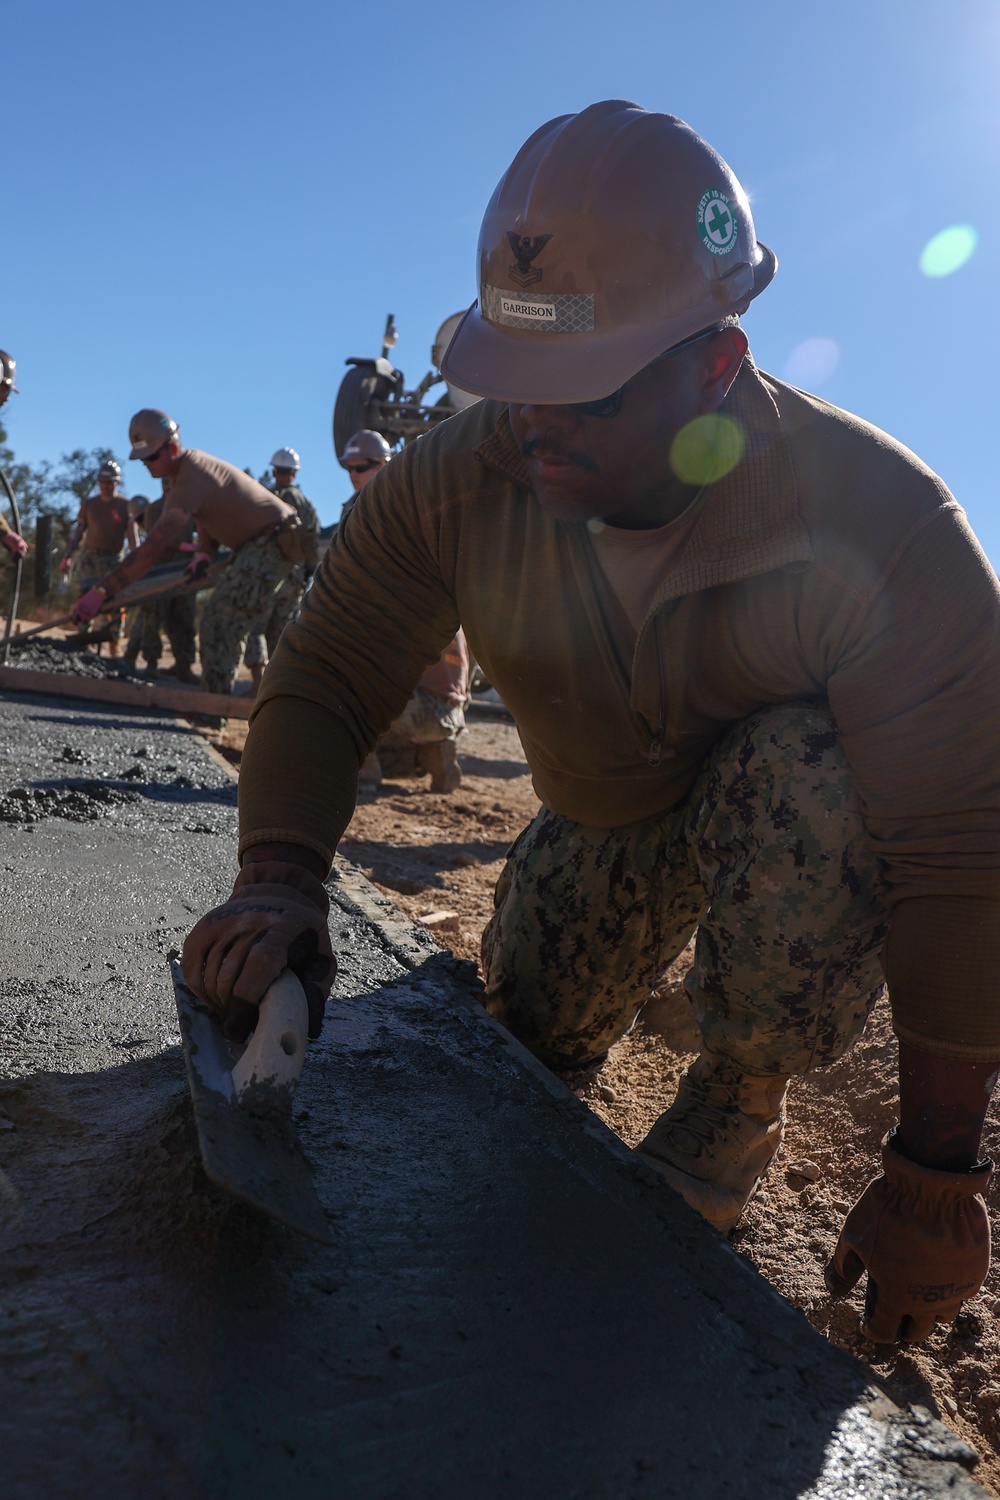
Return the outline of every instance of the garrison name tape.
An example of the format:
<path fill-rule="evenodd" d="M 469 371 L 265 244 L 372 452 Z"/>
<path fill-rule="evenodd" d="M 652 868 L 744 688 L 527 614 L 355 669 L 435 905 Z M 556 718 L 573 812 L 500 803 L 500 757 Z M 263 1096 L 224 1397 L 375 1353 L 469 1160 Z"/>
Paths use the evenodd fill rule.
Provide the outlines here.
<path fill-rule="evenodd" d="M 594 327 L 594 295 L 589 293 L 549 294 L 526 297 L 486 284 L 482 288 L 482 314 L 490 321 L 501 325 L 535 331 L 570 332 L 592 331 Z"/>

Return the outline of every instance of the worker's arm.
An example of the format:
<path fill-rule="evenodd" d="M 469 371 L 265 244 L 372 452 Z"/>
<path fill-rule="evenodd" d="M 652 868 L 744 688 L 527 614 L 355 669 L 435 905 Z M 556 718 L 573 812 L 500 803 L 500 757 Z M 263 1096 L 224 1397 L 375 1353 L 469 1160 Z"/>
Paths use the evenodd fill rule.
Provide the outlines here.
<path fill-rule="evenodd" d="M 827 1276 L 831 1289 L 843 1293 L 868 1272 L 865 1329 L 876 1340 L 921 1339 L 937 1321 L 950 1321 L 981 1284 L 989 1265 L 988 1218 L 982 1196 L 991 1166 L 977 1161 L 982 1128 L 1000 1063 L 1000 780 L 994 746 L 1000 733 L 1000 586 L 960 514 L 952 509 L 918 527 L 888 576 L 873 593 L 851 638 L 837 644 L 839 659 L 828 688 L 876 854 L 883 861 L 891 928 L 883 958 L 900 1052 L 900 1121 L 883 1146 L 883 1169 L 849 1215 Z"/>
<path fill-rule="evenodd" d="M 143 542 L 123 560 L 101 581 L 106 597 L 112 597 L 128 584 L 135 582 L 156 564 L 182 533 L 189 521 L 188 513 L 178 507 L 173 508 L 168 505 Z"/>
<path fill-rule="evenodd" d="M 324 559 L 297 624 L 285 629 L 252 716 L 239 782 L 241 871 L 229 903 L 199 921 L 184 948 L 187 982 L 208 1001 L 226 1009 L 229 1025 L 243 1026 L 244 1006 L 256 1007 L 280 967 L 312 962 L 317 901 L 307 918 L 301 899 L 303 884 L 316 896 L 336 847 L 355 807 L 359 766 L 379 734 L 402 711 L 424 668 L 457 633 L 457 611 L 433 552 L 433 528 L 423 521 L 411 454 L 406 453 L 369 485 Z M 267 867 L 275 890 L 286 884 L 299 928 L 287 915 L 284 901 L 274 896 L 274 910 L 245 913 L 245 885 L 256 869 Z M 245 921 L 256 922 L 257 944 L 243 947 Z"/>
<path fill-rule="evenodd" d="M 129 517 L 126 529 L 126 538 L 128 549 L 130 554 L 136 552 L 141 544 L 139 534 L 138 526 L 135 518 Z"/>

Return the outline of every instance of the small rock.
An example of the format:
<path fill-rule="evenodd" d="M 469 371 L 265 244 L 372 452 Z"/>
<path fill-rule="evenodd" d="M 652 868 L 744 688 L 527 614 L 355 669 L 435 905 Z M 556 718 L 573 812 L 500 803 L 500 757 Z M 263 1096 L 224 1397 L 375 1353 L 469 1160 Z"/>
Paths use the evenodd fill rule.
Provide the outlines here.
<path fill-rule="evenodd" d="M 457 912 L 448 910 L 436 910 L 419 916 L 417 920 L 426 928 L 436 931 L 454 931 L 459 929 L 459 916 Z"/>
<path fill-rule="evenodd" d="M 606 1084 L 601 1084 L 597 1090 L 601 1099 L 609 1103 L 614 1103 L 618 1101 L 618 1094 L 613 1088 Z"/>
<path fill-rule="evenodd" d="M 811 1183 L 819 1180 L 822 1174 L 818 1165 L 809 1159 L 799 1159 L 788 1164 L 786 1170 L 788 1174 L 804 1178 Z"/>
<path fill-rule="evenodd" d="M 463 868 L 475 868 L 479 866 L 480 860 L 474 855 L 463 853 L 457 853 L 453 859 L 453 864 L 458 867 Z"/>
<path fill-rule="evenodd" d="M 942 1403 L 946 1410 L 953 1416 L 958 1415 L 958 1405 L 950 1396 L 942 1396 Z"/>

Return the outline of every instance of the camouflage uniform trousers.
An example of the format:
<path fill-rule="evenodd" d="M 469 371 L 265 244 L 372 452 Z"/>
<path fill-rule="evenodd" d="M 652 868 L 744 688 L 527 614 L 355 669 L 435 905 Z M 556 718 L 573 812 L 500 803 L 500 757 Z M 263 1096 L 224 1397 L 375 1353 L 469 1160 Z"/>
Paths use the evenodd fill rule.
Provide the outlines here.
<path fill-rule="evenodd" d="M 246 642 L 244 661 L 247 666 L 257 665 L 265 666 L 273 653 L 283 629 L 297 614 L 306 586 L 306 579 L 300 564 L 295 564 L 275 594 L 269 610 L 262 619 L 257 621 Z"/>
<path fill-rule="evenodd" d="M 289 572 L 290 564 L 281 551 L 276 535 L 271 533 L 242 545 L 220 577 L 203 611 L 200 632 L 200 648 L 203 686 L 207 692 L 228 694 L 232 691 L 247 636 L 268 608 L 272 597 Z"/>
<path fill-rule="evenodd" d="M 84 549 L 77 553 L 73 561 L 72 576 L 73 583 L 82 593 L 98 583 L 118 565 L 122 554 Z M 125 611 L 121 610 L 98 618 L 92 623 L 94 628 L 103 628 L 107 623 L 112 638 L 120 640 L 124 632 Z"/>
<path fill-rule="evenodd" d="M 194 593 L 163 600 L 156 600 L 137 606 L 129 633 L 126 655 L 134 660 L 140 651 L 149 667 L 156 667 L 162 653 L 162 632 L 167 635 L 176 664 L 191 667 L 196 657 L 195 598 Z"/>
<path fill-rule="evenodd" d="M 642 1006 L 696 930 L 695 958 L 684 982 L 706 1049 L 752 1075 L 799 1074 L 836 1060 L 855 1042 L 884 987 L 879 957 L 888 932 L 881 865 L 870 846 L 834 720 L 824 704 L 794 702 L 762 710 L 731 727 L 711 751 L 686 802 L 661 817 L 611 829 L 590 828 L 543 809 L 513 845 L 495 891 L 495 912 L 482 938 L 488 1009 L 534 1053 L 551 1066 L 574 1067 L 599 1057 L 630 1029 Z"/>
<path fill-rule="evenodd" d="M 407 746 L 456 740 L 465 729 L 464 709 L 422 687 L 417 687 L 402 712 L 379 739 L 377 749 L 401 749 Z"/>

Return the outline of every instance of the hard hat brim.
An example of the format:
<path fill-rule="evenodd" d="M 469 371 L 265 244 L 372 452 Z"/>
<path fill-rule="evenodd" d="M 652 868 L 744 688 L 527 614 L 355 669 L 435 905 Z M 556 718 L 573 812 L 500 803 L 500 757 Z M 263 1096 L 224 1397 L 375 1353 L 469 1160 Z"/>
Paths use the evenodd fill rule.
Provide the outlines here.
<path fill-rule="evenodd" d="M 567 404 L 601 399 L 622 386 L 645 366 L 669 348 L 732 313 L 744 311 L 751 300 L 771 282 L 778 264 L 772 250 L 758 242 L 759 258 L 753 268 L 753 288 L 733 306 L 710 302 L 665 321 L 611 330 L 606 333 L 556 334 L 499 326 L 484 317 L 478 303 L 473 304 L 458 327 L 439 367 L 444 378 L 474 395 L 521 404 Z"/>

